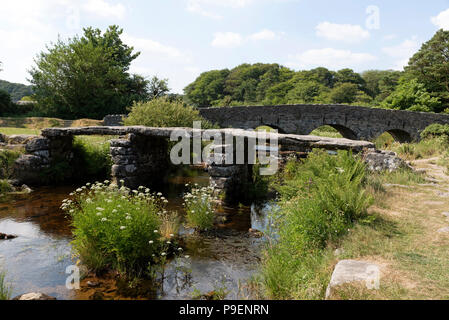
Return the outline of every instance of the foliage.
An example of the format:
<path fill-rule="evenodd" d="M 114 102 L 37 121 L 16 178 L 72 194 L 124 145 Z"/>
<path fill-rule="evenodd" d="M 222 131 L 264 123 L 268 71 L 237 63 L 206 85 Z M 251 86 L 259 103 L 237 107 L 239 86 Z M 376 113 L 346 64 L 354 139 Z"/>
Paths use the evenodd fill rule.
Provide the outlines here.
<path fill-rule="evenodd" d="M 184 205 L 186 213 L 186 218 L 188 226 L 196 229 L 200 231 L 205 231 L 210 229 L 213 227 L 215 216 L 215 207 L 214 203 L 216 200 L 213 194 L 214 190 L 212 187 L 206 188 L 207 187 L 200 188 L 196 184 L 190 192 L 184 195 Z"/>
<path fill-rule="evenodd" d="M 22 98 L 26 96 L 30 96 L 33 94 L 32 87 L 23 84 L 13 83 L 4 80 L 0 80 L 0 90 L 3 90 L 9 93 L 13 102 L 22 100 Z"/>
<path fill-rule="evenodd" d="M 289 162 L 286 166 L 283 183 L 278 188 L 281 198 L 280 209 L 274 213 L 275 228 L 268 246 L 262 266 L 262 282 L 269 298 L 282 299 L 316 296 L 322 295 L 323 292 L 314 293 L 309 290 L 311 281 L 316 281 L 315 270 L 323 263 L 324 251 L 328 243 L 334 242 L 346 234 L 355 221 L 365 218 L 372 199 L 364 190 L 364 184 L 366 180 L 366 167 L 363 162 L 355 158 L 348 152 L 339 152 L 337 156 L 332 156 L 323 151 L 314 151 L 309 158 L 300 163 L 296 162 Z"/>
<path fill-rule="evenodd" d="M 422 131 L 421 136 L 424 139 L 434 138 L 439 137 L 443 137 L 449 140 L 449 125 L 447 124 L 444 125 L 440 124 L 432 124 Z"/>
<path fill-rule="evenodd" d="M 75 165 L 83 178 L 99 178 L 109 176 L 112 165 L 112 160 L 110 156 L 110 145 L 108 141 L 92 141 L 87 138 L 78 136 L 74 138 L 73 146 L 74 158 L 79 162 Z"/>
<path fill-rule="evenodd" d="M 162 97 L 143 103 L 139 102 L 134 104 L 128 117 L 124 120 L 125 126 L 142 125 L 152 127 L 192 127 L 194 121 L 202 121 L 202 128 L 212 128 L 211 124 L 200 116 L 199 111 L 179 101 L 175 101 L 171 102 L 167 97 Z"/>
<path fill-rule="evenodd" d="M 396 143 L 392 145 L 391 149 L 399 154 L 403 158 L 409 160 L 423 159 L 435 156 L 441 155 L 444 151 L 449 149 L 449 142 L 445 136 L 440 137 L 425 139 L 417 143 L 413 143 L 399 144 Z"/>
<path fill-rule="evenodd" d="M 150 79 L 148 85 L 149 98 L 150 100 L 159 98 L 166 95 L 170 90 L 168 87 L 168 79 L 160 79 L 155 76 Z"/>
<path fill-rule="evenodd" d="M 0 272 L 0 301 L 3 300 L 7 300 L 11 299 L 11 287 L 6 283 L 5 278 L 5 272 L 1 271 Z"/>
<path fill-rule="evenodd" d="M 429 112 L 435 112 L 441 109 L 441 103 L 438 97 L 432 97 L 430 93 L 426 90 L 425 86 L 416 79 L 408 79 L 403 77 L 399 80 L 399 84 L 395 91 L 381 103 L 381 107 L 389 109 L 414 111 Z"/>
<path fill-rule="evenodd" d="M 10 112 L 12 104 L 11 99 L 11 97 L 9 93 L 5 91 L 0 89 L 0 115 L 3 115 L 9 112 Z"/>
<path fill-rule="evenodd" d="M 133 53 L 134 49 L 123 43 L 120 37 L 123 31 L 117 26 L 111 26 L 102 34 L 99 29 L 85 28 L 83 36 L 71 38 L 65 43 L 61 39 L 47 48 L 47 52 L 41 52 L 35 61 L 36 65 L 30 71 L 33 87 L 40 112 L 46 115 L 67 118 L 102 118 L 107 114 L 117 114 L 124 113 L 127 107 L 135 100 L 145 99 L 147 95 L 146 89 L 148 82 L 141 77 L 136 75 L 131 76 L 128 72 L 131 62 L 138 57 L 140 53 Z"/>
<path fill-rule="evenodd" d="M 88 184 L 74 192 L 74 200 L 64 200 L 62 207 L 72 218 L 73 233 L 74 237 L 73 248 L 83 263 L 96 272 L 107 270 L 116 270 L 129 275 L 141 275 L 149 265 L 156 265 L 166 259 L 167 255 L 178 250 L 173 248 L 174 243 L 170 241 L 164 241 L 160 234 L 161 219 L 159 217 L 168 201 L 160 195 L 151 194 L 149 189 L 141 188 L 137 190 L 131 190 L 124 187 L 120 188 L 105 181 L 105 183 Z"/>
<path fill-rule="evenodd" d="M 398 71 L 388 70 L 369 70 L 362 73 L 361 75 L 365 82 L 366 86 L 366 91 L 369 96 L 377 103 L 379 103 L 389 96 L 393 92 L 397 86 L 402 72 Z"/>
<path fill-rule="evenodd" d="M 427 42 L 423 44 L 421 48 L 410 60 L 408 66 L 404 68 L 406 72 L 411 78 L 416 78 L 418 82 L 423 84 L 425 89 L 432 94 L 432 97 L 439 98 L 442 103 L 433 111 L 437 112 L 441 112 L 449 102 L 449 86 L 448 82 L 449 66 L 449 56 L 446 54 L 449 49 L 449 31 L 441 29 Z"/>
<path fill-rule="evenodd" d="M 232 69 L 216 70 L 203 73 L 191 84 L 184 89 L 187 100 L 194 105 L 200 107 L 258 104 L 268 105 L 306 103 L 328 103 L 332 102 L 347 103 L 371 104 L 376 95 L 384 92 L 373 93 L 369 90 L 363 77 L 359 74 L 350 69 L 343 69 L 336 72 L 323 68 L 297 72 L 277 64 L 243 64 Z M 376 88 L 380 87 L 376 82 Z"/>
<path fill-rule="evenodd" d="M 7 179 L 11 178 L 12 174 L 13 174 L 14 164 L 15 162 L 19 157 L 21 153 L 16 151 L 6 150 L 0 150 L 0 178 Z"/>

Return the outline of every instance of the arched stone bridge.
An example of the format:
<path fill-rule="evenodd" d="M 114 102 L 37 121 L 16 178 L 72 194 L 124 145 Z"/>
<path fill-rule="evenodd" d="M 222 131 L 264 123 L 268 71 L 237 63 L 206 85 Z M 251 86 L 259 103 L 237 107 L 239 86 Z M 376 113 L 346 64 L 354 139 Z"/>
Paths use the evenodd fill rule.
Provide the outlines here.
<path fill-rule="evenodd" d="M 279 130 L 280 133 L 307 135 L 321 126 L 328 125 L 339 131 L 344 138 L 355 140 L 373 140 L 385 132 L 390 133 L 398 142 L 420 141 L 420 133 L 428 126 L 435 123 L 449 124 L 449 115 L 369 108 L 365 107 L 341 105 L 285 105 L 283 106 L 252 106 L 209 108 L 200 109 L 200 113 L 204 118 L 225 128 L 253 129 L 265 125 Z"/>
<path fill-rule="evenodd" d="M 110 140 L 110 152 L 113 164 L 112 169 L 112 180 L 118 184 L 123 180 L 123 184 L 134 189 L 140 186 L 153 186 L 164 180 L 170 162 L 169 141 L 174 132 L 177 137 L 189 139 L 200 137 L 206 131 L 190 128 L 152 128 L 140 126 L 133 127 L 93 127 L 71 128 L 51 128 L 42 130 L 42 135 L 29 140 L 25 145 L 26 153 L 19 158 L 16 162 L 14 175 L 21 183 L 38 184 L 42 181 L 42 172 L 52 168 L 52 164 L 62 161 L 72 164 L 74 159 L 73 146 L 73 137 L 79 135 L 102 135 L 119 136 L 119 139 Z M 250 147 L 249 138 L 254 138 L 256 132 L 237 129 L 206 130 L 216 143 L 215 137 L 220 136 L 222 142 L 214 147 L 214 153 L 219 154 L 220 162 L 206 160 L 210 163 L 209 173 L 211 177 L 211 186 L 223 190 L 231 200 L 243 195 L 242 187 L 252 180 L 252 169 L 247 152 Z M 354 141 L 346 139 L 335 139 L 322 137 L 304 136 L 270 133 L 267 138 L 277 141 L 279 151 L 292 151 L 307 152 L 314 148 L 321 148 L 329 150 L 345 149 L 360 152 L 365 149 L 374 149 L 374 144 L 364 141 Z M 242 163 L 238 163 L 236 155 L 239 145 L 243 147 L 245 158 Z M 229 158 L 229 154 L 233 160 L 233 164 L 223 161 Z M 226 147 L 230 144 L 234 145 L 231 151 Z M 191 148 L 188 152 L 190 158 Z"/>

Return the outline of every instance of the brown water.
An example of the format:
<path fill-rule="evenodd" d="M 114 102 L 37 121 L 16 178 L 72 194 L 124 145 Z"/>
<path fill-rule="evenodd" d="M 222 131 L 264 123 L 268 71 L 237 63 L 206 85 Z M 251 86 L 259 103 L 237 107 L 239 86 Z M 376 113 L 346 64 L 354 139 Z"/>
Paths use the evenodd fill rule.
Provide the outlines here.
<path fill-rule="evenodd" d="M 66 268 L 74 263 L 71 253 L 71 235 L 70 222 L 59 208 L 62 200 L 78 186 L 65 186 L 63 187 L 39 188 L 29 195 L 17 197 L 7 203 L 0 203 L 0 232 L 17 235 L 17 239 L 0 241 L 0 267 L 7 272 L 7 281 L 11 283 L 13 288 L 13 296 L 30 292 L 42 292 L 60 299 L 92 299 L 93 295 L 108 299 L 191 299 L 194 291 L 206 293 L 224 288 L 228 291 L 227 299 L 245 298 L 239 292 L 239 283 L 244 283 L 257 269 L 263 240 L 252 237 L 248 230 L 252 228 L 263 231 L 267 225 L 267 212 L 270 206 L 234 208 L 222 208 L 228 215 L 227 222 L 211 235 L 193 235 L 191 230 L 183 230 L 184 240 L 186 249 L 185 254 L 190 256 L 189 260 L 184 258 L 170 262 L 165 268 L 164 279 L 160 279 L 163 286 L 143 284 L 136 285 L 152 290 L 131 290 L 131 293 L 117 290 L 117 283 L 113 277 L 93 278 L 84 279 L 81 284 L 81 290 L 68 290 L 65 285 L 67 277 Z M 182 210 L 182 194 L 185 190 L 185 183 L 208 184 L 208 175 L 203 173 L 193 178 L 178 177 L 171 179 L 164 191 L 170 202 L 170 209 Z M 86 281 L 99 282 L 99 288 L 89 288 Z"/>

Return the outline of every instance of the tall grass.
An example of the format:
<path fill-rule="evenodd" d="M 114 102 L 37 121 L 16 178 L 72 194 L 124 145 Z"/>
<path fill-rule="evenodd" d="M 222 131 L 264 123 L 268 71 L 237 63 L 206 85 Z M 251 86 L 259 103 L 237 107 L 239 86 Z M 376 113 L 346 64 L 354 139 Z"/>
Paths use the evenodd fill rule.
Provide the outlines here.
<path fill-rule="evenodd" d="M 109 141 L 112 137 L 98 137 L 94 140 L 93 137 L 84 137 L 80 136 L 74 138 L 73 147 L 76 159 L 79 159 L 78 167 L 83 170 L 83 175 L 92 178 L 102 178 L 110 175 L 112 164 L 112 160 L 110 154 L 110 146 Z"/>
<path fill-rule="evenodd" d="M 109 180 L 104 183 L 97 183 L 93 185 L 87 185 L 79 189 L 73 194 L 74 200 L 64 200 L 62 207 L 71 215 L 74 236 L 73 249 L 83 263 L 96 272 L 107 270 L 115 270 L 127 275 L 141 275 L 150 266 L 165 260 L 168 255 L 175 252 L 172 241 L 166 241 L 161 235 L 160 228 L 162 224 L 160 216 L 164 211 L 164 206 L 168 201 L 160 194 L 152 194 L 149 189 L 130 190 L 124 187 L 120 188 L 114 185 L 109 185 Z"/>
<path fill-rule="evenodd" d="M 5 279 L 6 275 L 5 272 L 0 270 L 0 300 L 10 300 L 11 298 L 11 286 L 6 283 Z"/>
<path fill-rule="evenodd" d="M 281 196 L 280 209 L 274 215 L 275 231 L 271 236 L 262 264 L 261 281 L 267 297 L 273 299 L 302 299 L 321 298 L 324 294 L 327 274 L 318 271 L 326 266 L 325 260 L 327 256 L 325 252 L 329 243 L 337 242 L 357 220 L 365 218 L 367 214 L 367 208 L 372 204 L 372 198 L 364 189 L 364 184 L 366 180 L 366 167 L 364 163 L 348 152 L 339 152 L 337 156 L 332 156 L 323 151 L 314 151 L 309 157 L 301 163 L 295 162 L 288 162 L 284 176 L 284 183 L 277 188 Z"/>

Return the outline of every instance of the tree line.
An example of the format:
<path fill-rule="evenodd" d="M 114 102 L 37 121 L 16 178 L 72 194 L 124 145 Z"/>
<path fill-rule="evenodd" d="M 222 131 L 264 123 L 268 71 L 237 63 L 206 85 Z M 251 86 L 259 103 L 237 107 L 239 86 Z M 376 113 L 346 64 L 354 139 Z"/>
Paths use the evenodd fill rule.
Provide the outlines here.
<path fill-rule="evenodd" d="M 85 28 L 82 36 L 76 36 L 65 41 L 58 39 L 56 43 L 51 43 L 35 59 L 35 63 L 29 72 L 33 93 L 31 99 L 37 103 L 28 114 L 69 119 L 82 118 L 102 119 L 106 114 L 126 113 L 135 102 L 146 102 L 166 95 L 171 100 L 198 107 L 212 107 L 248 105 L 315 104 L 345 104 L 413 111 L 448 113 L 449 93 L 449 31 L 439 30 L 410 60 L 404 71 L 384 70 L 371 70 L 359 73 L 348 68 L 337 71 L 332 71 L 322 67 L 309 70 L 296 71 L 278 64 L 242 64 L 232 69 L 214 70 L 203 73 L 184 89 L 184 95 L 169 94 L 168 79 L 148 78 L 129 72 L 131 64 L 140 54 L 121 40 L 123 30 L 114 24 L 104 32 L 98 29 Z M 11 94 L 0 89 L 0 115 L 17 112 L 21 112 L 20 108 L 11 108 Z"/>

